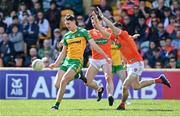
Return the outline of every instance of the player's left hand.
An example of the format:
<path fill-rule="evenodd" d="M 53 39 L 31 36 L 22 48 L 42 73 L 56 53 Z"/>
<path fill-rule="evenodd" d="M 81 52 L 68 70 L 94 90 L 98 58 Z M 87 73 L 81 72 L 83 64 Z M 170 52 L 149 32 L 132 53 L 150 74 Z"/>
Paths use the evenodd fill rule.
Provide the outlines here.
<path fill-rule="evenodd" d="M 99 15 L 103 20 L 103 18 L 104 16 L 102 12 L 99 7 L 97 7 Z"/>
<path fill-rule="evenodd" d="M 135 39 L 139 37 L 141 35 L 139 34 L 134 34 L 132 37 Z"/>

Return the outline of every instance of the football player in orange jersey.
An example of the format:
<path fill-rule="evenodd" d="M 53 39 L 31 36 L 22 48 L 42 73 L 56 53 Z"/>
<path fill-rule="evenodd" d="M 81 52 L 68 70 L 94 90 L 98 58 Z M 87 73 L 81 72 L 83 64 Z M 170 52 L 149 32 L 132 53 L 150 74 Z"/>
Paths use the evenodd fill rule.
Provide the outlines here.
<path fill-rule="evenodd" d="M 111 75 L 112 77 L 112 64 L 107 62 L 102 55 L 98 53 L 95 49 L 92 48 L 92 57 L 93 58 L 89 59 L 90 64 L 86 73 L 85 77 L 87 78 L 87 82 L 86 85 L 93 88 L 94 87 L 92 83 L 94 82 L 92 82 L 96 75 L 99 71 L 101 68 L 104 73 L 107 84 L 106 86 L 108 98 L 109 106 L 112 106 L 114 102 L 113 94 L 114 88 L 114 86 L 113 81 Z M 95 25 L 94 24 L 93 20 L 91 20 L 92 24 L 94 28 L 95 29 L 90 30 L 89 33 L 92 38 L 93 38 L 96 43 L 106 54 L 110 59 L 111 57 L 111 40 L 108 39 L 97 30 Z M 104 89 L 102 87 L 101 92 L 98 93 L 98 98 L 99 97 L 97 101 L 100 101 L 101 99 L 101 94 L 99 94 L 99 93 L 102 93 Z M 103 29 L 109 32 L 111 32 L 111 30 L 107 28 L 103 27 Z"/>

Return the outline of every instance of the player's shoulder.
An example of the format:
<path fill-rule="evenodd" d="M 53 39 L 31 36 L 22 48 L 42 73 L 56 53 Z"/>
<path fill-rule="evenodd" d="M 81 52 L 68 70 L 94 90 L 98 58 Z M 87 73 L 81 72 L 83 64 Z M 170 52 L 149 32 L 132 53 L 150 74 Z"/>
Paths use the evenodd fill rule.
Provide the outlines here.
<path fill-rule="evenodd" d="M 68 37 L 70 35 L 71 35 L 70 31 L 66 32 L 68 33 L 65 33 L 63 37 L 64 37 L 64 39 Z"/>
<path fill-rule="evenodd" d="M 81 33 L 88 32 L 85 28 L 79 27 L 78 26 L 78 31 Z"/>
<path fill-rule="evenodd" d="M 63 35 L 66 36 L 67 36 L 71 34 L 71 32 L 69 30 L 68 32 Z"/>

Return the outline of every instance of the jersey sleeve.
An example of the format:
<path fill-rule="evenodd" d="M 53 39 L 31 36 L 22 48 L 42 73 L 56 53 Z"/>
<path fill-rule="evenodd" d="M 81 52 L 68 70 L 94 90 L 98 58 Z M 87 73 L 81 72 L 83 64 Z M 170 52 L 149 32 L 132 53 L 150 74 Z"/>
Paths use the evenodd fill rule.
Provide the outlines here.
<path fill-rule="evenodd" d="M 111 31 L 109 38 L 111 40 L 115 40 L 115 37 L 113 33 Z"/>
<path fill-rule="evenodd" d="M 65 38 L 65 35 L 61 41 L 62 44 L 63 42 L 63 45 L 67 46 L 67 42 Z"/>
<path fill-rule="evenodd" d="M 125 39 L 130 38 L 128 32 L 126 31 L 120 31 L 122 32 L 118 35 L 124 38 L 122 38 L 120 39 Z"/>
<path fill-rule="evenodd" d="M 81 32 L 83 32 L 83 36 L 84 36 L 86 40 L 88 40 L 92 39 L 90 35 L 86 29 L 85 29 Z"/>

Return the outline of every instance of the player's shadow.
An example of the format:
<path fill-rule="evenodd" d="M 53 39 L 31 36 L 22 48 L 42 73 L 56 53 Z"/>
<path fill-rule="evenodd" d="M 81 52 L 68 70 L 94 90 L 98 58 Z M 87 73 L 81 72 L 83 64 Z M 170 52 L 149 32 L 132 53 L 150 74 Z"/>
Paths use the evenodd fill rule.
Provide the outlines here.
<path fill-rule="evenodd" d="M 62 109 L 65 110 L 74 110 L 83 111 L 88 110 L 86 111 L 97 110 L 103 111 L 112 110 L 117 110 L 115 109 L 111 108 L 113 109 L 107 108 L 101 108 L 97 109 L 93 108 L 95 109 L 90 108 L 88 109 L 89 108 L 84 109 L 80 108 L 75 108 L 77 109 Z"/>
<path fill-rule="evenodd" d="M 138 111 L 143 111 L 141 110 L 148 111 L 161 111 L 162 113 L 162 111 L 166 112 L 167 110 L 167 112 L 171 111 L 175 111 L 171 109 L 129 109 L 127 110 Z"/>

